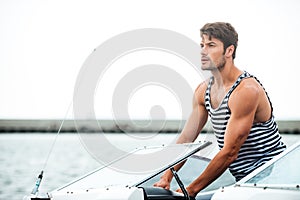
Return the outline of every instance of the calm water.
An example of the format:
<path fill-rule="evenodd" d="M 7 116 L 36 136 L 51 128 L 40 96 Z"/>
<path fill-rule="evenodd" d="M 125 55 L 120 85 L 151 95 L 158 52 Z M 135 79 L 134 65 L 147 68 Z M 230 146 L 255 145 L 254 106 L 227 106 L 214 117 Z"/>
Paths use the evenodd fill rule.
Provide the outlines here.
<path fill-rule="evenodd" d="M 50 191 L 61 186 L 82 175 L 102 165 L 88 153 L 77 134 L 62 134 L 58 136 L 53 149 L 46 164 L 45 163 L 54 140 L 56 136 L 55 134 L 0 134 L 0 199 L 21 199 L 26 195 L 30 193 L 35 183 L 36 178 L 42 169 L 44 169 L 44 178 L 41 184 L 40 191 L 45 192 Z M 105 135 L 113 145 L 123 150 L 128 151 L 137 147 L 148 145 L 155 145 L 168 144 L 176 139 L 177 134 L 140 135 L 110 134 Z M 288 145 L 290 145 L 300 140 L 300 135 L 283 135 L 284 139 Z"/>

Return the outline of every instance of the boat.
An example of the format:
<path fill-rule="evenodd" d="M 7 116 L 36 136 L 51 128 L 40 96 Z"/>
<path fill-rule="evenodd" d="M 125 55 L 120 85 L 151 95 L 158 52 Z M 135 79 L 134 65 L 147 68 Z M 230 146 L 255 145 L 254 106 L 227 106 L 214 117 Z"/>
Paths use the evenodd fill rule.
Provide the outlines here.
<path fill-rule="evenodd" d="M 239 181 L 235 182 L 233 177 L 227 169 L 216 181 L 215 181 L 199 193 L 195 198 L 189 197 L 184 187 L 192 182 L 207 166 L 214 154 L 204 154 L 212 142 L 203 141 L 194 143 L 184 144 L 175 144 L 167 146 L 154 146 L 138 148 L 107 165 L 105 165 L 67 184 L 45 194 L 35 193 L 25 197 L 26 200 L 128 200 L 188 200 L 235 200 L 239 199 L 254 200 L 270 199 L 275 200 L 284 199 L 299 200 L 300 194 L 300 142 L 290 147 L 282 153 L 255 170 Z M 113 166 L 121 166 L 129 163 L 139 166 L 139 163 L 134 162 L 135 155 L 148 155 L 154 152 L 160 152 L 161 158 L 147 159 L 141 164 L 144 166 L 156 166 L 151 170 L 140 172 L 130 172 L 118 169 Z M 174 177 L 172 181 L 170 190 L 152 186 L 158 181 L 162 174 L 169 169 L 173 171 Z M 184 166 L 177 172 L 172 168 L 180 162 L 186 162 Z M 174 192 L 180 187 L 183 193 Z M 167 155 L 171 155 L 168 159 L 164 159 Z"/>
<path fill-rule="evenodd" d="M 136 149 L 114 161 L 99 168 L 67 184 L 45 194 L 38 193 L 38 187 L 36 187 L 34 192 L 30 195 L 24 197 L 24 200 L 109 200 L 157 200 L 161 199 L 168 200 L 194 199 L 196 198 L 189 197 L 184 187 L 192 182 L 207 166 L 211 159 L 212 155 L 204 156 L 202 152 L 210 146 L 212 142 L 206 141 L 185 144 L 174 144 L 158 146 L 147 146 Z M 204 200 L 211 199 L 212 195 L 221 187 L 231 185 L 235 183 L 233 176 L 227 170 L 222 176 L 197 195 L 196 199 Z M 152 152 L 157 158 L 143 160 L 142 166 L 151 166 L 146 170 L 137 170 L 137 172 L 131 172 L 115 167 L 117 166 L 128 165 L 129 162 L 137 167 L 142 163 L 137 163 L 135 159 L 137 155 L 151 155 Z M 172 179 L 170 191 L 159 187 L 154 187 L 153 184 L 158 181 L 163 172 L 171 168 L 175 178 Z M 181 162 L 186 162 L 184 166 L 177 173 L 172 167 Z M 174 192 L 180 187 L 183 193 Z M 40 175 L 36 185 L 40 185 L 41 177 Z M 162 155 L 158 159 L 157 155 Z"/>
<path fill-rule="evenodd" d="M 215 192 L 211 200 L 236 200 L 240 199 L 247 200 L 280 200 L 284 199 L 291 200 L 299 200 L 300 198 L 300 142 L 298 142 L 262 166 L 258 168 L 248 175 L 233 185 L 231 186 L 222 188 Z"/>

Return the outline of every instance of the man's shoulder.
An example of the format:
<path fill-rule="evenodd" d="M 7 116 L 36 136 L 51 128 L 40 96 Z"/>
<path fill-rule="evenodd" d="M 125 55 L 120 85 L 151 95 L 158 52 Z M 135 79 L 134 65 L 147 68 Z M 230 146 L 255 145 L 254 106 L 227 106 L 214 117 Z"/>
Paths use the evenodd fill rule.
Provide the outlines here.
<path fill-rule="evenodd" d="M 200 83 L 196 89 L 195 88 L 194 96 L 200 104 L 204 104 L 205 95 L 207 87 L 208 87 L 209 79 L 206 80 Z"/>
<path fill-rule="evenodd" d="M 206 94 L 205 93 L 209 83 L 209 79 L 208 79 L 206 80 L 205 80 L 199 84 L 195 90 L 195 95 L 197 96 Z"/>
<path fill-rule="evenodd" d="M 239 91 L 249 90 L 256 91 L 262 91 L 264 90 L 261 84 L 253 77 L 249 77 L 244 79 L 240 82 L 240 83 L 238 87 L 236 89 L 237 93 Z"/>
<path fill-rule="evenodd" d="M 263 89 L 259 83 L 254 79 L 256 78 L 247 78 L 240 82 L 240 83 L 235 89 L 230 96 L 228 104 L 231 109 L 234 107 L 238 109 L 238 111 L 241 107 L 248 106 L 249 108 L 258 105 L 258 100 Z"/>
<path fill-rule="evenodd" d="M 241 99 L 241 98 L 250 96 L 260 92 L 261 88 L 261 84 L 260 86 L 255 79 L 251 77 L 247 78 L 244 78 L 234 90 L 233 89 L 231 96 L 230 94 L 230 99 L 237 98 L 237 99 Z"/>
<path fill-rule="evenodd" d="M 203 81 L 197 86 L 197 87 L 195 91 L 195 92 L 200 91 L 206 91 L 207 87 L 208 87 L 209 81 L 211 79 L 207 79 Z"/>

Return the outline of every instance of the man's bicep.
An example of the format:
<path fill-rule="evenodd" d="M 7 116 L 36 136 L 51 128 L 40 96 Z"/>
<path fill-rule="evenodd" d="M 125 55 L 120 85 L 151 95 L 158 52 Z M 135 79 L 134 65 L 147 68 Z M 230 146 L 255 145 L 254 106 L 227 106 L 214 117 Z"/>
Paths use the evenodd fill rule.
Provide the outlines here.
<path fill-rule="evenodd" d="M 244 90 L 240 91 L 234 95 L 229 104 L 231 112 L 231 115 L 227 125 L 225 135 L 224 142 L 231 145 L 233 144 L 239 147 L 242 145 L 247 138 L 253 123 L 258 103 L 258 91 L 254 88 L 244 88 Z"/>
<path fill-rule="evenodd" d="M 205 107 L 204 102 L 204 91 L 202 87 L 200 86 L 196 91 L 193 98 L 193 102 L 192 111 L 187 121 L 177 142 L 179 143 L 186 142 L 191 142 L 195 140 L 207 121 L 208 115 L 208 113 Z"/>
<path fill-rule="evenodd" d="M 247 138 L 251 128 L 252 124 L 252 118 L 248 116 L 240 116 L 238 117 L 231 115 L 226 128 L 224 139 L 224 146 L 225 146 L 229 145 L 231 148 L 235 147 L 240 148 L 244 142 Z"/>
<path fill-rule="evenodd" d="M 185 124 L 185 125 L 177 142 L 180 143 L 192 142 L 195 140 L 205 124 L 207 120 L 208 115 L 206 110 L 205 108 L 197 107 L 195 108 L 193 108 L 193 110 Z"/>

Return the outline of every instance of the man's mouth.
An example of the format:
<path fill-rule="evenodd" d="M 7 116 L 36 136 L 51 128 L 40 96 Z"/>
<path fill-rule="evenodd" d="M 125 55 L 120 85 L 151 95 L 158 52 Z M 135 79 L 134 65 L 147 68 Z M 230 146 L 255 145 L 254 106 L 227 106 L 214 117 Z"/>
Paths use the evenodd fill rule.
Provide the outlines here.
<path fill-rule="evenodd" d="M 208 61 L 210 60 L 206 57 L 201 57 L 201 61 Z"/>
<path fill-rule="evenodd" d="M 210 61 L 209 60 L 209 59 L 205 57 L 202 57 L 201 60 L 202 63 Z"/>

